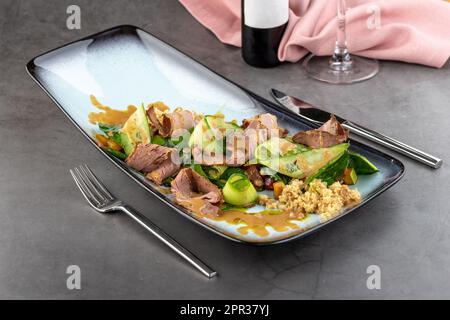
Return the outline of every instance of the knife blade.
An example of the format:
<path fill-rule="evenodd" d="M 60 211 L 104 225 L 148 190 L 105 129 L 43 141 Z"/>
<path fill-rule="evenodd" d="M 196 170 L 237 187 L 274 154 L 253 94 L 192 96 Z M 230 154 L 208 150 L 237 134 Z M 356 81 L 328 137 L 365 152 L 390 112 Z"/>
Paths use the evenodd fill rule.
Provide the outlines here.
<path fill-rule="evenodd" d="M 390 149 L 398 152 L 413 159 L 429 166 L 435 169 L 439 168 L 442 164 L 442 160 L 434 156 L 387 136 L 352 122 L 339 116 L 335 115 L 336 119 L 346 128 L 352 133 L 362 137 Z M 283 107 L 301 117 L 318 125 L 322 124 L 329 120 L 332 114 L 326 111 L 320 109 L 298 98 L 290 96 L 278 90 L 272 88 L 270 92 L 274 99 Z"/>

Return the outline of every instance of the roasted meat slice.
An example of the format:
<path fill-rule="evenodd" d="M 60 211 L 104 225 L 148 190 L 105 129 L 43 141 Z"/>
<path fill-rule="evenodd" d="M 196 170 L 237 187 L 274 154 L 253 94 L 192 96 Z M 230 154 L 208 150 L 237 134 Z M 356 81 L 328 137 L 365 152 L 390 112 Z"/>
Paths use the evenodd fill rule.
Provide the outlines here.
<path fill-rule="evenodd" d="M 260 114 L 254 117 L 249 119 L 245 119 L 243 122 L 243 128 L 247 128 L 252 123 L 256 122 L 263 128 L 270 130 L 274 129 L 278 129 L 278 125 L 276 116 L 273 115 L 268 113 L 263 113 L 265 114 Z"/>
<path fill-rule="evenodd" d="M 147 115 L 150 121 L 150 123 L 154 133 L 158 133 L 162 131 L 163 131 L 162 125 L 158 118 L 155 107 L 156 106 L 152 105 L 147 109 Z"/>
<path fill-rule="evenodd" d="M 125 161 L 129 166 L 139 171 L 146 173 L 148 178 L 159 185 L 163 182 L 163 180 L 175 174 L 179 170 L 181 162 L 176 149 L 153 144 L 138 144 L 132 154 L 129 155 Z"/>
<path fill-rule="evenodd" d="M 259 169 L 257 165 L 251 165 L 245 167 L 245 171 L 251 182 L 256 189 L 259 189 L 263 188 L 264 184 L 264 180 L 259 171 Z"/>
<path fill-rule="evenodd" d="M 180 166 L 180 160 L 177 154 L 177 152 L 174 152 L 174 153 L 158 166 L 158 168 L 152 171 L 146 175 L 146 177 L 154 182 L 159 185 L 161 185 L 165 179 L 174 175 L 179 170 Z"/>
<path fill-rule="evenodd" d="M 133 152 L 129 155 L 125 161 L 127 165 L 133 168 L 138 171 L 142 171 L 146 173 L 150 172 L 157 169 L 160 164 L 166 160 L 171 152 L 171 149 L 154 144 L 138 144 Z"/>
<path fill-rule="evenodd" d="M 219 213 L 219 209 L 218 205 L 223 202 L 223 197 L 219 188 L 207 179 L 190 168 L 186 168 L 181 170 L 172 182 L 172 187 L 171 189 L 177 203 L 196 213 L 209 215 L 208 214 L 216 215 Z"/>
<path fill-rule="evenodd" d="M 254 156 L 254 152 L 258 144 L 260 144 L 272 138 L 277 137 L 283 137 L 287 135 L 287 130 L 279 127 L 277 121 L 277 117 L 268 113 L 258 115 L 253 118 L 244 120 L 242 127 L 244 128 L 245 141 L 246 153 L 246 160 L 251 160 Z"/>
<path fill-rule="evenodd" d="M 181 109 L 177 109 L 170 113 L 163 113 L 159 118 L 156 111 L 155 106 L 151 105 L 147 110 L 147 114 L 153 127 L 157 130 L 160 135 L 164 137 L 169 137 L 178 130 L 182 129 L 189 130 L 195 126 L 195 116 L 193 112 L 188 110 Z"/>
<path fill-rule="evenodd" d="M 333 115 L 327 122 L 323 124 L 320 128 L 306 131 L 302 131 L 295 134 L 292 139 L 294 142 L 308 146 L 312 148 L 325 148 L 333 146 L 344 142 L 348 140 L 349 131 L 342 126 Z"/>
<path fill-rule="evenodd" d="M 242 127 L 245 129 L 249 127 L 264 129 L 267 131 L 267 137 L 270 138 L 273 136 L 284 137 L 288 134 L 288 130 L 278 126 L 277 116 L 267 113 L 264 114 L 260 114 L 250 119 L 244 119 Z"/>

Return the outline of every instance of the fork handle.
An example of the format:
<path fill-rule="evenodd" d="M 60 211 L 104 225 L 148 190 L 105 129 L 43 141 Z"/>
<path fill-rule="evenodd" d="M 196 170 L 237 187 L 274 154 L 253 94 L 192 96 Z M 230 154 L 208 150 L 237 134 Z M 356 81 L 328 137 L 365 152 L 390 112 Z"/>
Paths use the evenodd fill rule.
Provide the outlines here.
<path fill-rule="evenodd" d="M 187 261 L 192 265 L 204 275 L 209 278 L 211 278 L 217 275 L 217 272 L 212 269 L 198 258 L 195 255 L 185 248 L 146 217 L 137 211 L 129 205 L 122 205 L 116 208 L 122 211 L 132 218 L 142 226 L 149 231 L 156 237 L 164 243 L 174 251 L 180 256 Z"/>

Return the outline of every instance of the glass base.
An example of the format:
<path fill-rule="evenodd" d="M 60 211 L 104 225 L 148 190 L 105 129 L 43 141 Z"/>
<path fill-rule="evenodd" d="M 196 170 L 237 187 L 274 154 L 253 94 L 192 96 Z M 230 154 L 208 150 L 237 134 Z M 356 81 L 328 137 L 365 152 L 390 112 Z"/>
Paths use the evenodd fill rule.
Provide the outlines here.
<path fill-rule="evenodd" d="M 351 55 L 351 62 L 346 62 L 341 68 L 334 63 L 332 64 L 329 56 L 316 56 L 312 54 L 307 57 L 303 63 L 304 68 L 310 77 L 325 82 L 335 84 L 348 84 L 367 80 L 375 76 L 379 71 L 379 64 L 377 60 L 369 59 Z"/>

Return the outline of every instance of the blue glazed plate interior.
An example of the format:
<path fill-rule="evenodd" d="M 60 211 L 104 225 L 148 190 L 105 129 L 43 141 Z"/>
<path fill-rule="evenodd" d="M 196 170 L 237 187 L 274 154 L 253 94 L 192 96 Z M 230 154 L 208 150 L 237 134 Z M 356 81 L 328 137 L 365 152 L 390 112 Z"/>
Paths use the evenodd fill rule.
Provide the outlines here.
<path fill-rule="evenodd" d="M 242 120 L 264 112 L 270 112 L 278 117 L 280 125 L 292 132 L 311 129 L 312 125 L 284 111 L 277 106 L 225 79 L 147 32 L 132 26 L 120 26 L 69 44 L 44 54 L 32 60 L 27 66 L 28 72 L 61 109 L 94 145 L 93 137 L 99 128 L 88 121 L 88 114 L 93 111 L 98 111 L 90 102 L 90 95 L 94 95 L 101 103 L 116 109 L 124 109 L 131 104 L 136 105 L 158 101 L 162 101 L 171 107 L 183 107 L 201 113 L 210 114 L 221 110 L 228 119 Z M 259 236 L 250 230 L 246 235 L 237 230 L 242 226 L 210 220 L 206 218 L 196 219 L 183 208 L 173 203 L 169 196 L 159 191 L 157 187 L 137 173 L 125 166 L 123 162 L 99 150 L 138 183 L 171 207 L 191 220 L 229 239 L 256 244 L 269 244 L 287 241 L 306 235 L 356 209 L 397 182 L 405 172 L 403 166 L 399 161 L 369 147 L 352 141 L 352 150 L 364 155 L 379 168 L 380 172 L 370 176 L 361 176 L 355 187 L 360 191 L 363 199 L 361 204 L 350 209 L 346 209 L 337 217 L 328 221 L 320 221 L 317 215 L 310 215 L 305 219 L 295 222 L 300 228 L 279 232 L 268 226 L 269 236 Z"/>

